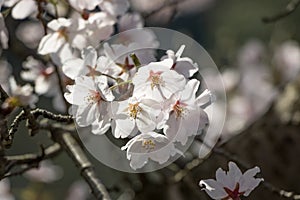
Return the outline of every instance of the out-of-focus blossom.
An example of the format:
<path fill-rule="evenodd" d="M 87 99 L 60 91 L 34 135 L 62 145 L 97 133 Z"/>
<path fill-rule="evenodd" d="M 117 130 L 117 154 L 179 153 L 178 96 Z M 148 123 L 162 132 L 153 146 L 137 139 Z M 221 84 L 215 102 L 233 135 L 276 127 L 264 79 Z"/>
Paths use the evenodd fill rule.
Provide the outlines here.
<path fill-rule="evenodd" d="M 150 159 L 159 163 L 159 164 L 163 164 L 168 161 L 168 159 L 178 153 L 173 143 L 169 141 L 167 137 L 164 135 L 153 132 L 143 133 L 131 139 L 121 150 L 127 150 L 127 159 L 130 160 L 130 166 L 135 170 L 143 167 L 148 161 Z"/>
<path fill-rule="evenodd" d="M 102 1 L 99 5 L 102 10 L 108 13 L 113 16 L 119 16 L 124 14 L 128 9 L 130 5 L 128 1 L 129 0 L 102 0 Z"/>
<path fill-rule="evenodd" d="M 11 74 L 12 70 L 12 68 L 10 64 L 6 61 L 2 60 L 0 60 L 0 84 L 4 90 L 4 91 L 9 92 L 9 78 Z"/>
<path fill-rule="evenodd" d="M 76 182 L 72 183 L 69 189 L 68 194 L 65 200 L 87 200 L 90 195 L 90 190 L 86 182 L 82 181 L 74 181 Z"/>
<path fill-rule="evenodd" d="M 259 184 L 264 179 L 253 177 L 261 170 L 257 167 L 248 170 L 243 174 L 234 162 L 229 162 L 228 166 L 230 171 L 226 172 L 220 168 L 216 172 L 216 180 L 213 179 L 201 180 L 199 184 L 202 188 L 204 186 L 203 190 L 205 190 L 210 197 L 217 200 L 225 199 L 240 200 L 240 196 L 248 196 Z"/>
<path fill-rule="evenodd" d="M 138 13 L 126 13 L 126 14 L 121 16 L 118 22 L 118 28 L 119 32 L 121 32 L 132 29 L 141 28 L 144 26 L 144 22 L 140 14 Z"/>
<path fill-rule="evenodd" d="M 34 0 L 6 0 L 5 2 L 5 6 L 9 7 L 13 7 L 11 13 L 13 18 L 16 19 L 24 19 L 29 16 L 34 15 L 35 15 L 38 13 L 38 9 L 37 2 Z"/>
<path fill-rule="evenodd" d="M 226 91 L 229 91 L 235 88 L 238 84 L 240 80 L 240 74 L 237 69 L 224 69 L 226 70 L 221 73 L 224 85 Z"/>
<path fill-rule="evenodd" d="M 249 101 L 252 113 L 249 119 L 252 120 L 265 111 L 272 100 L 276 96 L 277 92 L 272 83 L 272 74 L 270 69 L 267 64 L 263 62 L 264 52 L 264 45 L 260 41 L 254 40 L 247 42 L 241 50 L 238 58 L 240 70 L 241 78 L 238 89 L 241 95 L 248 99 Z"/>
<path fill-rule="evenodd" d="M 33 181 L 39 182 L 48 183 L 54 182 L 62 178 L 63 174 L 62 168 L 58 166 L 53 164 L 51 161 L 47 160 L 43 161 L 42 161 L 37 169 L 32 169 L 24 173 L 24 176 L 29 179 Z"/>
<path fill-rule="evenodd" d="M 95 8 L 99 3 L 103 1 L 104 0 L 88 0 L 90 1 L 82 0 L 69 0 L 70 5 L 76 10 L 82 12 L 80 11 L 89 10 L 94 10 Z"/>
<path fill-rule="evenodd" d="M 278 47 L 276 48 L 273 59 L 274 63 L 279 70 L 283 80 L 286 81 L 286 80 L 290 80 L 295 78 L 299 72 L 300 68 L 300 48 L 298 43 L 294 41 L 286 41 Z"/>
<path fill-rule="evenodd" d="M 0 15 L 0 41 L 2 48 L 6 49 L 7 47 L 8 49 L 8 42 L 9 38 L 7 29 L 5 23 L 4 18 L 1 12 Z"/>
<path fill-rule="evenodd" d="M 18 85 L 13 77 L 10 77 L 9 80 L 9 98 L 6 99 L 1 108 L 7 112 L 11 111 L 13 109 L 18 106 L 27 106 L 34 107 L 34 104 L 38 101 L 38 97 L 34 94 L 33 93 L 33 89 L 31 85 L 29 84 L 27 84 L 23 86 Z"/>
<path fill-rule="evenodd" d="M 31 48 L 35 48 L 38 46 L 41 39 L 44 35 L 44 33 L 42 25 L 40 22 L 28 21 L 24 21 L 17 27 L 16 34 L 17 38 L 23 42 L 27 47 Z"/>
<path fill-rule="evenodd" d="M 167 1 L 168 0 L 151 0 L 153 1 L 145 0 L 131 0 L 131 2 L 133 9 L 137 10 L 138 12 L 142 12 L 149 13 L 158 9 L 164 5 Z"/>
<path fill-rule="evenodd" d="M 10 188 L 10 184 L 8 179 L 2 179 L 0 182 L 0 199 L 3 200 L 15 200 L 15 198 L 11 193 Z"/>
<path fill-rule="evenodd" d="M 57 78 L 55 74 L 55 70 L 53 66 L 46 67 L 44 64 L 37 60 L 32 57 L 28 57 L 26 61 L 26 62 L 23 63 L 23 66 L 26 71 L 22 71 L 21 73 L 21 77 L 25 80 L 30 81 L 34 81 L 35 83 L 35 92 L 38 94 L 45 94 L 50 93 L 48 94 L 53 94 L 54 91 L 57 92 L 56 87 L 58 83 Z"/>

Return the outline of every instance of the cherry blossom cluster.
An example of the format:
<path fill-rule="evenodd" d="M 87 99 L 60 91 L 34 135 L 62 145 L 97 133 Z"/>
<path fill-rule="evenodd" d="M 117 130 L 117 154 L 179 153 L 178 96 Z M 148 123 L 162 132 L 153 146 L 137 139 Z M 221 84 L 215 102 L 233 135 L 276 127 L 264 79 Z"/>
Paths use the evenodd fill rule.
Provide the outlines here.
<path fill-rule="evenodd" d="M 201 83 L 196 79 L 191 78 L 198 70 L 197 64 L 187 57 L 181 57 L 184 49 L 183 45 L 176 53 L 169 49 L 160 61 L 147 62 L 139 52 L 123 55 L 123 63 L 113 60 L 109 53 L 112 47 L 106 43 L 103 55 L 98 56 L 97 52 L 92 46 L 84 49 L 80 58 L 71 59 L 64 63 L 62 70 L 69 78 L 74 79 L 74 84 L 67 87 L 69 92 L 65 93 L 66 100 L 73 105 L 71 112 L 80 128 L 91 125 L 93 134 L 105 134 L 111 127 L 111 132 L 115 138 L 131 138 L 122 149 L 127 151 L 127 157 L 130 161 L 130 166 L 134 169 L 142 168 L 150 159 L 162 164 L 168 161 L 170 157 L 180 152 L 176 149 L 176 142 L 186 146 L 189 136 L 194 136 L 208 124 L 208 117 L 203 108 L 211 103 L 211 93 L 207 90 L 198 96 L 197 92 Z M 114 45 L 115 49 L 121 48 L 123 45 Z"/>

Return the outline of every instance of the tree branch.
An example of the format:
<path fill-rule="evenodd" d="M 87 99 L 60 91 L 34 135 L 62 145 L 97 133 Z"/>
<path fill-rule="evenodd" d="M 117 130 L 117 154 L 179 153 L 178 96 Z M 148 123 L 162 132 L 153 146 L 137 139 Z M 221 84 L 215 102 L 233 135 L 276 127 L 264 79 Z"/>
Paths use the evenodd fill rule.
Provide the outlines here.
<path fill-rule="evenodd" d="M 51 130 L 52 136 L 54 140 L 54 141 L 58 142 L 71 158 L 75 163 L 77 167 L 81 172 L 82 177 L 84 178 L 90 187 L 92 191 L 92 193 L 96 199 L 110 200 L 110 196 L 105 187 L 96 174 L 91 163 L 76 140 L 75 139 L 70 132 L 67 132 L 62 130 L 54 129 L 56 130 Z"/>
<path fill-rule="evenodd" d="M 284 10 L 281 12 L 273 16 L 267 17 L 265 17 L 261 20 L 265 23 L 270 23 L 278 21 L 288 16 L 294 12 L 300 4 L 300 0 L 291 0 Z"/>
<path fill-rule="evenodd" d="M 30 169 L 38 167 L 40 162 L 47 159 L 52 158 L 56 156 L 61 152 L 61 148 L 59 144 L 58 143 L 54 143 L 54 144 L 46 148 L 42 148 L 42 150 L 41 154 L 28 154 L 9 156 L 5 156 L 3 160 L 4 160 L 4 162 L 0 162 L 1 168 L 5 168 L 5 174 L 1 175 L 0 179 L 3 179 L 8 177 L 21 175 Z M 13 167 L 14 169 L 16 167 L 20 167 L 20 169 L 15 171 L 12 171 Z"/>

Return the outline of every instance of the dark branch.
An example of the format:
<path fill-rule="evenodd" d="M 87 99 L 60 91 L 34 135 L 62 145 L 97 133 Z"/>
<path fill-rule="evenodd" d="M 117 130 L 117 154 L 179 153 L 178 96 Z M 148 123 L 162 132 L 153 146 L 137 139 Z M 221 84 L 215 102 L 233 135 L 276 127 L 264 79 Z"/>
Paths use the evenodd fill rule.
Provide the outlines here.
<path fill-rule="evenodd" d="M 288 16 L 294 12 L 300 4 L 300 0 L 291 0 L 287 6 L 286 5 L 286 9 L 279 13 L 273 16 L 267 17 L 265 17 L 261 20 L 265 23 L 270 23 L 275 22 L 284 18 Z"/>
<path fill-rule="evenodd" d="M 5 167 L 5 173 L 0 179 L 13 176 L 21 175 L 30 169 L 38 167 L 40 162 L 47 159 L 52 158 L 56 156 L 61 152 L 61 148 L 59 144 L 58 143 L 54 143 L 54 144 L 46 148 L 42 148 L 42 152 L 39 154 L 28 154 L 9 156 L 5 156 L 4 158 L 4 162 L 1 162 L 0 164 Z M 12 171 L 13 167 L 14 169 L 16 167 L 20 167 L 20 169 L 15 171 Z"/>
<path fill-rule="evenodd" d="M 53 139 L 57 142 L 60 143 L 62 147 L 67 153 L 75 163 L 77 167 L 81 171 L 81 175 L 86 181 L 89 185 L 92 191 L 92 193 L 95 197 L 97 199 L 110 200 L 110 196 L 105 187 L 96 174 L 91 163 L 76 140 L 75 139 L 70 132 L 55 129 L 51 131 Z"/>

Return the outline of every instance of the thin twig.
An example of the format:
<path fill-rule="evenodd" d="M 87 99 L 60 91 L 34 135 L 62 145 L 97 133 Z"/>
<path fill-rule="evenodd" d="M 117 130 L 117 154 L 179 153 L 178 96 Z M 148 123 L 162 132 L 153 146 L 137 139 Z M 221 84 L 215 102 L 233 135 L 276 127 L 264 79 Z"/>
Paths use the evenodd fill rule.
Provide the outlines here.
<path fill-rule="evenodd" d="M 47 159 L 52 158 L 56 156 L 61 152 L 61 148 L 59 144 L 55 143 L 46 148 L 42 148 L 42 153 L 40 154 L 27 154 L 11 156 L 6 156 L 4 157 L 5 163 L 1 163 L 1 165 L 5 164 L 5 170 L 6 172 L 0 179 L 3 179 L 8 177 L 21 175 L 30 169 L 38 167 L 40 162 Z M 20 168 L 22 168 L 16 171 L 10 171 L 14 168 L 19 166 Z"/>
<path fill-rule="evenodd" d="M 47 35 L 47 24 L 43 18 L 43 14 L 44 10 L 42 5 L 43 1 L 44 0 L 36 0 L 37 2 L 38 11 L 37 18 L 42 24 L 44 31 L 44 35 Z"/>
<path fill-rule="evenodd" d="M 281 12 L 273 16 L 267 17 L 265 17 L 261 20 L 265 23 L 270 23 L 278 21 L 288 16 L 294 12 L 300 4 L 300 0 L 291 0 L 284 10 Z"/>
<path fill-rule="evenodd" d="M 49 111 L 42 109 L 38 108 L 30 111 L 31 113 L 34 117 L 36 119 L 40 116 L 42 116 L 47 119 L 54 120 L 58 122 L 67 123 L 72 123 L 73 121 L 73 120 L 72 116 L 67 115 L 55 114 Z M 18 129 L 19 126 L 22 121 L 27 119 L 26 114 L 24 110 L 22 110 L 15 118 L 9 128 L 7 136 L 3 139 L 6 143 L 6 147 L 10 147 L 12 143 L 13 138 L 15 133 Z"/>

